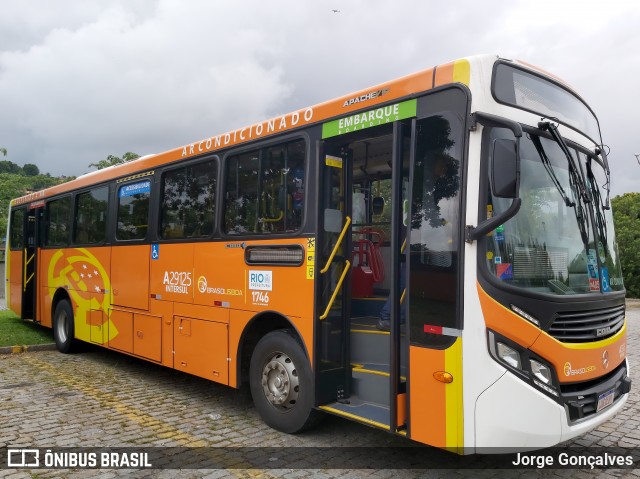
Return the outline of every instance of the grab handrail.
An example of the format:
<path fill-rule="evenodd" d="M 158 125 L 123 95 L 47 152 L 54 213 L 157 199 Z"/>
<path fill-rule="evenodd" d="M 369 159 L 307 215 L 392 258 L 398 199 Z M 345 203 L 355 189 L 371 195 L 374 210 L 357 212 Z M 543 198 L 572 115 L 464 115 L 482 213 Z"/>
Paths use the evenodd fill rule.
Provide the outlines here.
<path fill-rule="evenodd" d="M 329 269 L 330 266 L 345 235 L 348 228 L 351 223 L 351 218 L 348 216 L 346 216 L 345 224 L 333 250 L 324 268 L 319 272 L 322 274 L 326 273 Z"/>
<path fill-rule="evenodd" d="M 351 265 L 350 261 L 346 260 L 344 269 L 330 300 L 323 314 L 318 318 L 321 320 L 325 319 L 328 315 L 331 308 L 335 300 L 337 295 L 340 290 L 345 277 L 348 272 Z"/>

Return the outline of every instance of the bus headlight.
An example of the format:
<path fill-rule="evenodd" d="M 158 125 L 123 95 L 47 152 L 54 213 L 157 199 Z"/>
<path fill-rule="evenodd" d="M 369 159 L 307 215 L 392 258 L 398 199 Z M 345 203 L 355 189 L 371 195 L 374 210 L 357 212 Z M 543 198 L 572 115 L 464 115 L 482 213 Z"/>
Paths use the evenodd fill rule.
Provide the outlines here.
<path fill-rule="evenodd" d="M 512 367 L 517 369 L 521 369 L 521 362 L 519 353 L 514 349 L 501 342 L 497 342 L 496 347 L 497 345 L 496 352 L 498 357 L 504 362 Z"/>
<path fill-rule="evenodd" d="M 488 329 L 488 344 L 491 357 L 522 379 L 532 385 L 544 391 L 555 398 L 559 397 L 559 387 L 557 377 L 552 366 L 527 349 Z"/>
<path fill-rule="evenodd" d="M 552 385 L 552 376 L 551 371 L 549 367 L 531 358 L 530 362 L 531 370 L 534 377 L 538 380 L 547 385 Z"/>

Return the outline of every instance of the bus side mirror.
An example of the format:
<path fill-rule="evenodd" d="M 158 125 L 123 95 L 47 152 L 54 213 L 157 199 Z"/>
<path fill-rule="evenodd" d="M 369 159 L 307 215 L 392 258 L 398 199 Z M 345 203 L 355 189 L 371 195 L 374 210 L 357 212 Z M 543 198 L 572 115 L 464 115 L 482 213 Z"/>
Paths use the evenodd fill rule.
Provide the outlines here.
<path fill-rule="evenodd" d="M 490 170 L 493 195 L 497 197 L 509 198 L 513 200 L 510 206 L 500 214 L 486 219 L 476 226 L 469 225 L 465 226 L 465 241 L 470 243 L 483 237 L 516 215 L 520 209 L 522 201 L 519 195 L 520 162 L 519 151 L 519 141 L 523 133 L 521 125 L 511 120 L 483 112 L 476 112 L 471 115 L 470 129 L 474 131 L 477 127 L 477 123 L 490 127 L 507 128 L 513 132 L 515 140 L 497 139 L 492 144 Z"/>
<path fill-rule="evenodd" d="M 491 171 L 492 187 L 493 196 L 504 198 L 517 198 L 519 187 L 519 161 L 516 141 L 507 139 L 497 139 L 493 141 L 491 157 L 492 165 Z"/>

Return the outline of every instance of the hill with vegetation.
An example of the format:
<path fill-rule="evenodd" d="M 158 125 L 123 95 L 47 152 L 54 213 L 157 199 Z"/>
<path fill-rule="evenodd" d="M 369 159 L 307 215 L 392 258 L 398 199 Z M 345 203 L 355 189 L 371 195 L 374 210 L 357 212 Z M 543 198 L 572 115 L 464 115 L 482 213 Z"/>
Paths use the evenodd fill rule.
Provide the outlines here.
<path fill-rule="evenodd" d="M 640 298 L 640 193 L 627 193 L 612 199 L 612 205 L 617 238 L 623 274 L 625 288 L 627 289 L 627 296 L 633 298 Z"/>
<path fill-rule="evenodd" d="M 26 164 L 22 167 L 8 160 L 4 160 L 0 162 L 0 239 L 4 239 L 6 232 L 8 217 L 9 204 L 11 200 L 29 193 L 53 186 L 73 179 L 73 177 L 53 177 L 49 173 L 41 174 L 38 167 L 33 164 Z"/>

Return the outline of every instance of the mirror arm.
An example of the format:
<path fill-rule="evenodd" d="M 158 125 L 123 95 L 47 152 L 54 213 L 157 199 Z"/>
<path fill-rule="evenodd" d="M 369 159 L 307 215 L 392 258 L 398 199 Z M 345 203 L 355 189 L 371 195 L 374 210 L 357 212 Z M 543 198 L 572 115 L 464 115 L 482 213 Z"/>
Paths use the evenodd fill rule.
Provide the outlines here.
<path fill-rule="evenodd" d="M 499 226 L 516 215 L 521 207 L 521 198 L 514 198 L 509 208 L 500 214 L 484 221 L 475 227 L 470 225 L 465 226 L 465 242 L 470 243 L 481 238 L 497 228 Z M 475 112 L 470 115 L 469 129 L 474 132 L 477 128 L 477 122 L 486 126 L 501 127 L 511 130 L 516 138 L 518 152 L 519 150 L 519 141 L 522 136 L 523 132 L 521 125 L 514 121 L 498 116 L 482 112 Z"/>
<path fill-rule="evenodd" d="M 465 226 L 465 240 L 467 243 L 471 243 L 475 240 L 477 240 L 486 235 L 516 215 L 521 207 L 521 198 L 515 198 L 512 202 L 509 208 L 500 214 L 484 221 L 476 227 L 469 225 Z"/>
<path fill-rule="evenodd" d="M 486 126 L 502 127 L 511 130 L 516 138 L 521 138 L 523 133 L 521 125 L 514 121 L 495 115 L 478 111 L 470 115 L 469 129 L 474 132 L 477 128 L 477 123 L 480 123 Z"/>

